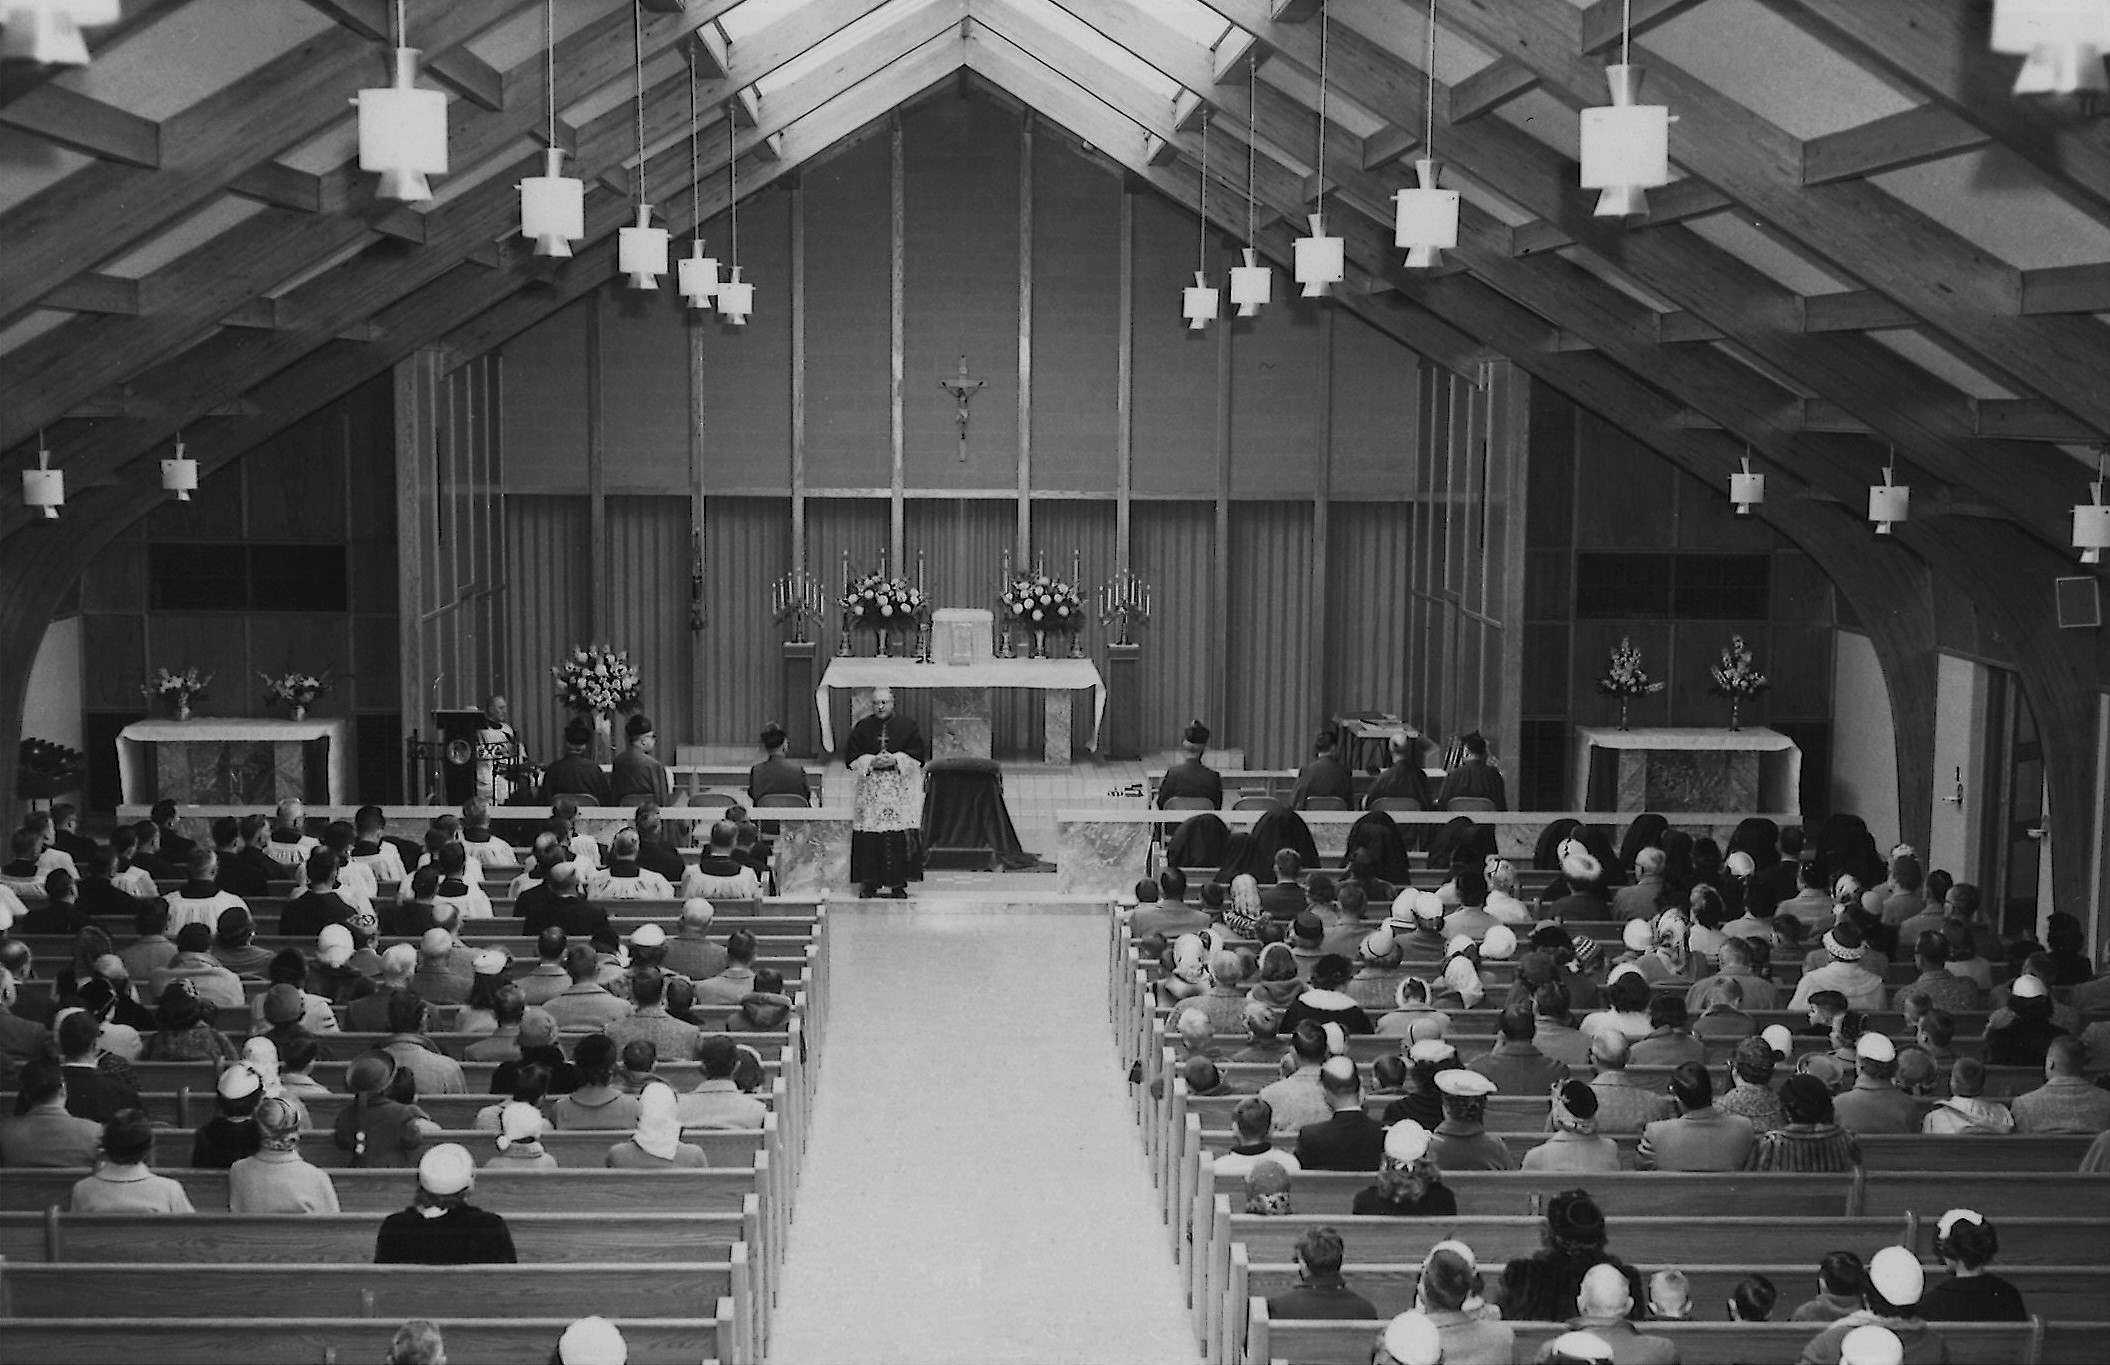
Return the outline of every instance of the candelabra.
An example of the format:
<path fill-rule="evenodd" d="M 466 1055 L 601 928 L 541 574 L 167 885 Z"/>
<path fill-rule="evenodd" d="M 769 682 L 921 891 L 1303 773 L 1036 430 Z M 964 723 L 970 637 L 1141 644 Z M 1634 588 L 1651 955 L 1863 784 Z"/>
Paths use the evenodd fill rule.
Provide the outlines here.
<path fill-rule="evenodd" d="M 1099 619 L 1103 625 L 1113 625 L 1117 628 L 1114 644 L 1125 646 L 1133 643 L 1130 637 L 1131 627 L 1148 623 L 1151 614 L 1152 592 L 1149 584 L 1125 568 L 1099 588 Z"/>
<path fill-rule="evenodd" d="M 915 585 L 919 601 L 923 604 L 916 613 L 916 644 L 915 663 L 932 664 L 932 628 L 925 587 L 925 551 L 918 549 Z"/>
<path fill-rule="evenodd" d="M 1010 589 L 1014 580 L 1011 551 L 1007 546 L 1002 553 L 1002 567 L 998 608 L 996 615 L 996 657 L 1009 659 L 1014 657 L 1009 609 L 1002 599 Z"/>
<path fill-rule="evenodd" d="M 839 601 L 841 614 L 836 655 L 846 657 L 852 653 L 851 631 L 853 619 L 848 604 L 852 582 L 849 552 L 844 550 L 841 556 L 840 594 Z"/>
<path fill-rule="evenodd" d="M 773 616 L 780 623 L 789 621 L 791 628 L 791 643 L 807 643 L 808 621 L 817 622 L 824 610 L 825 596 L 820 581 L 801 567 L 788 572 L 775 581 L 772 588 Z"/>

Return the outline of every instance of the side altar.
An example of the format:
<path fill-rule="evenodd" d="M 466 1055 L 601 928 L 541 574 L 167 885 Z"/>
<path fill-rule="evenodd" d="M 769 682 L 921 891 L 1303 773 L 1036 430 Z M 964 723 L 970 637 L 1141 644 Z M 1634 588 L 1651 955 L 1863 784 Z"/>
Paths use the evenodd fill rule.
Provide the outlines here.
<path fill-rule="evenodd" d="M 1770 728 L 1638 728 L 1630 730 L 1578 727 L 1572 769 L 1571 805 L 1575 810 L 1672 813 L 1698 811 L 1799 813 L 1800 750 L 1790 738 Z"/>
<path fill-rule="evenodd" d="M 270 805 L 289 798 L 325 806 L 350 799 L 350 744 L 348 723 L 340 718 L 295 721 L 259 718 L 137 722 L 122 729 L 116 743 L 124 803 L 135 806 L 168 797 L 182 804 Z"/>

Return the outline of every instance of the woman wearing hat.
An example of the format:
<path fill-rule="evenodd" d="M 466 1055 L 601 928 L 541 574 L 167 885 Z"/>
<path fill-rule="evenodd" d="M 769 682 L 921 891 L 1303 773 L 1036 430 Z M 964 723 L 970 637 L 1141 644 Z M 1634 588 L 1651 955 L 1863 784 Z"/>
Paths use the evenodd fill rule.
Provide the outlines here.
<path fill-rule="evenodd" d="M 1933 1286 L 1923 1296 L 1918 1315 L 1928 1321 L 2029 1321 L 2022 1294 L 2013 1284 L 1986 1269 L 1999 1250 L 1999 1240 L 1994 1226 L 1973 1209 L 1958 1208 L 1947 1211 L 1938 1221 L 1934 1252 L 1950 1271 L 1950 1278 Z"/>
<path fill-rule="evenodd" d="M 1463 1068 L 1439 1072 L 1434 1079 L 1442 1098 L 1443 1119 L 1432 1134 L 1429 1157 L 1444 1170 L 1511 1170 L 1517 1167 L 1504 1142 L 1486 1131 L 1484 1121 L 1488 1097 L 1497 1092 L 1495 1082 L 1478 1072 Z"/>
<path fill-rule="evenodd" d="M 1773 1025 L 1761 1036 L 1742 1039 L 1737 1044 L 1730 1063 L 1730 1070 L 1734 1083 L 1731 1089 L 1716 1100 L 1716 1109 L 1750 1119 L 1755 1134 L 1763 1134 L 1785 1126 L 1787 1119 L 1779 1098 L 1770 1085 L 1778 1063 L 1792 1052 L 1792 1038 L 1785 1026 Z"/>
<path fill-rule="evenodd" d="M 546 1128 L 546 1122 L 536 1105 L 516 1100 L 497 1106 L 495 1154 L 485 1162 L 485 1170 L 544 1172 L 558 1170 L 558 1161 L 545 1150 L 540 1140 Z M 535 1069 L 546 1078 L 546 1068 Z"/>
<path fill-rule="evenodd" d="M 1642 1278 L 1635 1269 L 1607 1250 L 1608 1230 L 1600 1208 L 1586 1190 L 1572 1189 L 1553 1196 L 1547 1203 L 1542 1249 L 1508 1261 L 1497 1284 L 1490 1288 L 1490 1299 L 1498 1304 L 1506 1321 L 1562 1322 L 1573 1317 L 1584 1278 L 1593 1267 L 1606 1263 L 1617 1268 L 1629 1282 L 1631 1302 L 1627 1317 L 1638 1320 L 1645 1315 L 1646 1293 Z"/>
<path fill-rule="evenodd" d="M 195 1132 L 190 1164 L 193 1169 L 225 1169 L 260 1150 L 261 1134 L 253 1117 L 263 1096 L 261 1075 L 248 1065 L 238 1064 L 224 1069 L 217 1078 L 216 1114 Z"/>
<path fill-rule="evenodd" d="M 1617 1143 L 1597 1133 L 1595 1117 L 1599 1106 L 1596 1092 L 1583 1081 L 1569 1079 L 1552 1088 L 1550 1120 L 1553 1136 L 1524 1154 L 1521 1164 L 1522 1170 L 1589 1173 L 1618 1171 L 1623 1168 Z"/>
<path fill-rule="evenodd" d="M 161 1027 L 145 1041 L 141 1059 L 147 1061 L 234 1061 L 237 1055 L 229 1039 L 212 1026 L 212 1008 L 205 1003 L 191 982 L 179 979 L 168 982 L 157 1004 Z"/>
<path fill-rule="evenodd" d="M 510 956 L 503 947 L 478 950 L 473 957 L 473 975 L 468 1000 L 457 1012 L 451 1032 L 489 1037 L 498 1030 L 498 1021 L 496 1009 L 498 992 L 506 987 L 506 972 L 511 964 Z"/>
<path fill-rule="evenodd" d="M 441 1129 L 416 1104 L 396 1098 L 392 1090 L 401 1070 L 393 1057 L 384 1052 L 372 1052 L 355 1059 L 346 1070 L 346 1085 L 353 1098 L 334 1121 L 334 1144 L 350 1156 L 349 1165 L 360 1168 L 398 1168 L 411 1166 L 420 1147 Z"/>
<path fill-rule="evenodd" d="M 266 1097 L 257 1107 L 254 1120 L 260 1135 L 260 1149 L 233 1164 L 229 1178 L 229 1207 L 234 1214 L 268 1214 L 339 1213 L 340 1205 L 330 1175 L 301 1157 L 298 1145 L 304 1118 L 294 1104 L 284 1097 Z"/>
<path fill-rule="evenodd" d="M 1374 1025 L 1365 1009 L 1344 990 L 1355 970 L 1347 958 L 1336 954 L 1320 956 L 1311 966 L 1307 988 L 1297 995 L 1285 1010 L 1281 1027 L 1293 1031 L 1298 1024 L 1308 1019 L 1321 1024 L 1338 1024 L 1345 1034 L 1359 1036 L 1374 1033 Z"/>
<path fill-rule="evenodd" d="M 1515 1359 L 1515 1329 L 1501 1320 L 1500 1315 L 1482 1304 L 1484 1285 L 1473 1250 L 1461 1241 L 1447 1240 L 1432 1246 L 1422 1265 L 1416 1292 L 1416 1304 L 1436 1329 L 1439 1352 L 1435 1357 L 1445 1365 L 1507 1365 Z"/>
<path fill-rule="evenodd" d="M 1836 1124 L 1831 1092 L 1819 1078 L 1808 1074 L 1789 1077 L 1779 1090 L 1787 1122 L 1785 1127 L 1757 1136 L 1745 1168 L 1754 1171 L 1852 1172 L 1861 1166 L 1861 1152 L 1852 1132 Z"/>
<path fill-rule="evenodd" d="M 1260 898 L 1257 879 L 1251 874 L 1242 872 L 1230 879 L 1229 902 L 1223 913 L 1223 921 L 1226 928 L 1239 938 L 1254 938 L 1267 916 Z"/>
<path fill-rule="evenodd" d="M 1351 1210 L 1355 1216 L 1403 1216 L 1454 1217 L 1457 1210 L 1455 1194 L 1442 1182 L 1440 1169 L 1428 1155 L 1431 1137 L 1425 1126 L 1410 1119 L 1393 1123 L 1386 1131 L 1383 1154 L 1374 1184 L 1356 1193 Z"/>
<path fill-rule="evenodd" d="M 681 1141 L 681 1126 L 677 1116 L 677 1099 L 671 1087 L 657 1082 L 647 1085 L 638 1097 L 637 1127 L 630 1138 L 609 1148 L 603 1164 L 610 1169 L 636 1170 L 704 1169 L 709 1164 L 701 1147 Z"/>
<path fill-rule="evenodd" d="M 1454 1046 L 1440 1038 L 1441 1028 L 1432 1026 L 1424 1030 L 1429 1036 L 1412 1038 L 1404 1045 L 1408 1068 L 1401 1098 L 1388 1105 L 1380 1119 L 1387 1126 L 1410 1120 L 1430 1130 L 1443 1122 L 1442 1093 L 1437 1085 L 1437 1077 L 1445 1071 L 1461 1068 L 1463 1064 Z"/>
<path fill-rule="evenodd" d="M 412 1206 L 388 1216 L 379 1228 L 374 1255 L 375 1264 L 405 1263 L 434 1265 L 514 1263 L 517 1259 L 509 1228 L 501 1216 L 467 1203 L 475 1181 L 475 1163 L 465 1148 L 449 1142 L 428 1150 L 418 1164 L 418 1187 Z"/>

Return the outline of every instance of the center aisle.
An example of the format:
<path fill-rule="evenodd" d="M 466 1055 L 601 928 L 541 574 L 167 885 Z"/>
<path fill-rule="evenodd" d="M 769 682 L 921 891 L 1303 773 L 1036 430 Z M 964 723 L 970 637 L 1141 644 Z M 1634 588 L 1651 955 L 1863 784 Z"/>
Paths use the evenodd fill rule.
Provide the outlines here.
<path fill-rule="evenodd" d="M 771 1365 L 998 1365 L 1002 1362 L 1132 1362 L 1167 1365 L 1198 1359 L 1180 1282 L 1155 1205 L 1105 1017 L 1105 927 L 1096 913 L 977 915 L 967 902 L 909 903 L 836 912 L 828 1044 L 769 1350 Z"/>

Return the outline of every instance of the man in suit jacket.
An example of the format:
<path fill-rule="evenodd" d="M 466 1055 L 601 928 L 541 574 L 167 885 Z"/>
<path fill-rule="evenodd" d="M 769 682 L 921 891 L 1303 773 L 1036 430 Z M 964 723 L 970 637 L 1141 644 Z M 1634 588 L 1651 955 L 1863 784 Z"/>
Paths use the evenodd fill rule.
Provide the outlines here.
<path fill-rule="evenodd" d="M 1159 785 L 1158 806 L 1165 809 L 1173 798 L 1201 798 L 1209 801 L 1213 809 L 1221 809 L 1223 802 L 1222 780 L 1218 773 L 1201 762 L 1211 733 L 1198 719 L 1187 728 L 1181 748 L 1183 760 L 1167 770 Z"/>
<path fill-rule="evenodd" d="M 551 894 L 530 908 L 523 917 L 522 932 L 538 936 L 545 927 L 558 926 L 571 938 L 590 938 L 600 935 L 615 939 L 606 909 L 587 904 L 580 889 L 578 864 L 566 862 L 552 867 L 544 878 Z"/>
<path fill-rule="evenodd" d="M 1333 730 L 1321 730 L 1314 739 L 1315 757 L 1300 769 L 1291 793 L 1289 805 L 1296 810 L 1306 810 L 1311 797 L 1329 797 L 1341 799 L 1350 810 L 1355 804 L 1352 774 L 1335 756 L 1336 740 Z"/>
<path fill-rule="evenodd" d="M 1303 871 L 1299 856 L 1293 849 L 1279 849 L 1274 856 L 1275 882 L 1260 889 L 1260 904 L 1270 918 L 1287 923 L 1294 920 L 1309 907 L 1310 902 L 1303 881 Z"/>
<path fill-rule="evenodd" d="M 1749 1118 L 1714 1108 L 1711 1077 L 1703 1064 L 1688 1062 L 1673 1069 L 1670 1089 L 1681 1110 L 1680 1117 L 1646 1124 L 1637 1153 L 1636 1168 L 1670 1171 L 1733 1171 L 1742 1169 L 1754 1143 L 1754 1128 Z"/>
<path fill-rule="evenodd" d="M 1270 1318 L 1291 1319 L 1374 1320 L 1379 1316 L 1370 1300 L 1346 1288 L 1341 1271 L 1345 1249 L 1342 1237 L 1334 1227 L 1324 1226 L 1309 1230 L 1300 1237 L 1294 1250 L 1300 1277 L 1300 1287 L 1269 1298 L 1268 1307 Z"/>
<path fill-rule="evenodd" d="M 1363 1111 L 1359 1077 L 1353 1061 L 1345 1056 L 1330 1057 L 1320 1070 L 1320 1088 L 1332 1112 L 1328 1120 L 1300 1127 L 1295 1153 L 1302 1170 L 1375 1172 L 1383 1157 L 1385 1133 L 1383 1126 Z"/>

